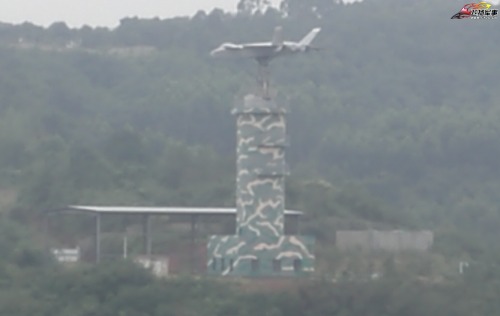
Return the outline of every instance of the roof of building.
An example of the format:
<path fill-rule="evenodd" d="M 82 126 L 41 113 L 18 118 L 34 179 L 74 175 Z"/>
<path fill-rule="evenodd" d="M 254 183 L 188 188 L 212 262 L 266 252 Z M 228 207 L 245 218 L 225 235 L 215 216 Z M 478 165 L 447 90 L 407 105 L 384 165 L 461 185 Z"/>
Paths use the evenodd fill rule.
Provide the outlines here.
<path fill-rule="evenodd" d="M 72 211 L 81 212 L 105 214 L 118 214 L 122 215 L 126 214 L 135 215 L 197 215 L 203 216 L 224 215 L 236 215 L 236 208 L 218 208 L 174 207 L 139 207 L 117 206 L 93 206 L 71 205 L 59 209 L 54 212 Z M 285 216 L 302 216 L 304 212 L 292 210 L 285 210 Z"/>

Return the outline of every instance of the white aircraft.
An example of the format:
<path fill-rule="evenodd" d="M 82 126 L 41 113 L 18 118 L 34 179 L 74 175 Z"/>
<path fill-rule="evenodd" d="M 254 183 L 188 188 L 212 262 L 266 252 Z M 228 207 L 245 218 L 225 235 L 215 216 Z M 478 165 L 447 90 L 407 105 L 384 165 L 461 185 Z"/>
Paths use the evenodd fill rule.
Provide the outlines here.
<path fill-rule="evenodd" d="M 283 41 L 282 31 L 282 27 L 276 27 L 273 38 L 271 42 L 249 43 L 243 44 L 225 43 L 210 53 L 212 57 L 223 58 L 251 58 L 256 59 L 260 66 L 267 66 L 271 59 L 280 56 L 306 52 L 319 49 L 310 45 L 320 31 L 320 28 L 313 28 L 303 39 L 298 42 Z"/>

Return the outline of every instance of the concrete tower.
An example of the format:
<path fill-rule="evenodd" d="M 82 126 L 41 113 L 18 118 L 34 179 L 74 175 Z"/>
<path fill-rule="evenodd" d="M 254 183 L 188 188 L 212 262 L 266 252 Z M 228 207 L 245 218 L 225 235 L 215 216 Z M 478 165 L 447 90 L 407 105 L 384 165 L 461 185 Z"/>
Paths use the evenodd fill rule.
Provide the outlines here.
<path fill-rule="evenodd" d="M 286 128 L 286 109 L 275 102 L 267 93 L 263 96 L 250 94 L 238 102 L 233 112 L 237 119 L 237 201 L 236 235 L 228 236 L 210 236 L 207 251 L 208 260 L 207 267 L 208 274 L 217 275 L 250 276 L 295 276 L 314 271 L 314 257 L 313 253 L 314 239 L 310 237 L 285 235 L 284 230 L 285 189 L 284 178 L 287 173 L 285 158 L 285 150 L 287 145 Z"/>

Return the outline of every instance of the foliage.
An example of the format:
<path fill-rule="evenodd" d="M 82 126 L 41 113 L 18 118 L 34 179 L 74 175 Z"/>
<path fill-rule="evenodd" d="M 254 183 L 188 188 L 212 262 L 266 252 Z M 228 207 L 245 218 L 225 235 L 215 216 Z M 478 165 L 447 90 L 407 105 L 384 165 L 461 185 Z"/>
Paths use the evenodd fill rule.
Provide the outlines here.
<path fill-rule="evenodd" d="M 343 192 L 337 202 L 336 194 L 311 192 L 310 201 L 289 198 L 289 207 L 302 208 L 317 217 L 334 209 L 348 217 L 398 226 L 429 228 L 451 233 L 455 230 L 470 236 L 480 232 L 489 242 L 496 240 L 500 214 L 498 208 L 498 144 L 498 103 L 493 96 L 497 45 L 489 23 L 451 23 L 447 16 L 456 10 L 455 5 L 428 1 L 402 3 L 391 0 L 376 4 L 371 0 L 349 5 L 328 1 L 303 2 L 289 0 L 283 2 L 281 11 L 273 9 L 251 15 L 243 12 L 234 16 L 218 11 L 197 14 L 193 19 L 146 20 L 125 18 L 117 29 L 70 29 L 59 23 L 45 29 L 27 24 L 17 26 L 3 25 L 0 31 L 0 113 L 0 173 L 5 184 L 20 189 L 18 215 L 72 202 L 168 205 L 232 205 L 234 172 L 234 121 L 229 112 L 234 96 L 253 80 L 254 72 L 250 62 L 222 62 L 209 59 L 208 52 L 222 42 L 266 39 L 276 24 L 283 24 L 286 38 L 296 37 L 315 25 L 323 27 L 317 45 L 327 48 L 321 52 L 273 62 L 276 86 L 288 97 L 290 105 L 289 128 L 292 144 L 287 156 L 294 174 L 306 181 L 325 180 Z M 476 45 L 466 45 L 456 38 L 475 38 Z M 266 6 L 263 1 L 247 1 L 250 7 Z M 418 19 L 408 19 L 415 12 L 427 12 Z M 357 194 L 367 197 L 365 205 L 357 200 Z M 308 199 L 308 193 L 302 191 L 300 199 Z"/>
<path fill-rule="evenodd" d="M 499 309 L 493 294 L 498 292 L 498 258 L 495 254 L 500 222 L 499 195 L 500 111 L 497 97 L 498 34 L 493 21 L 453 21 L 449 19 L 463 4 L 457 2 L 370 0 L 348 5 L 338 1 L 282 1 L 280 9 L 266 9 L 267 1 L 240 1 L 239 14 L 233 15 L 216 10 L 189 18 L 161 19 L 124 18 L 116 29 L 94 28 L 71 29 L 59 22 L 46 29 L 27 23 L 20 25 L 0 24 L 0 189 L 16 190 L 18 199 L 8 213 L 23 224 L 0 218 L 0 313 L 22 315 L 323 315 L 494 315 Z M 69 203 L 213 206 L 233 206 L 235 126 L 229 111 L 235 96 L 250 91 L 255 73 L 252 62 L 210 60 L 208 52 L 223 41 L 265 41 L 276 25 L 283 25 L 286 38 L 297 39 L 312 27 L 323 27 L 317 43 L 322 52 L 272 62 L 273 83 L 287 97 L 290 108 L 288 131 L 293 144 L 287 153 L 293 176 L 287 181 L 287 207 L 306 211 L 305 232 L 316 235 L 321 246 L 319 253 L 334 263 L 333 230 L 341 228 L 424 228 L 436 231 L 436 257 L 412 261 L 407 270 L 441 271 L 460 258 L 472 264 L 464 280 L 421 280 L 403 270 L 379 281 L 325 282 L 302 287 L 299 294 L 247 295 L 211 281 L 155 280 L 131 264 L 82 268 L 60 272 L 40 249 L 39 221 L 47 210 Z M 387 270 L 398 271 L 391 260 L 385 261 Z"/>

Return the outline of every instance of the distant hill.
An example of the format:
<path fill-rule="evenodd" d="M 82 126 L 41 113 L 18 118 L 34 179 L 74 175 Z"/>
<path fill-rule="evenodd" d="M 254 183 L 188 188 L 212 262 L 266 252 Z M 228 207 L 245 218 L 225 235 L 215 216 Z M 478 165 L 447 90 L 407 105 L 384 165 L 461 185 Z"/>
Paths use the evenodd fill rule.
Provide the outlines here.
<path fill-rule="evenodd" d="M 435 229 L 449 249 L 460 249 L 464 240 L 475 245 L 468 252 L 496 245 L 500 221 L 499 198 L 500 111 L 498 97 L 498 21 L 449 20 L 462 4 L 457 2 L 370 0 L 348 5 L 318 0 L 313 2 L 289 1 L 287 11 L 270 10 L 258 15 L 230 15 L 216 10 L 208 14 L 200 13 L 192 19 L 184 18 L 161 20 L 124 19 L 117 29 L 92 28 L 70 29 L 60 22 L 46 29 L 29 24 L 0 26 L 0 170 L 2 186 L 19 192 L 14 214 L 30 217 L 36 209 L 74 202 L 182 205 L 231 205 L 233 200 L 235 131 L 234 118 L 229 114 L 235 97 L 253 85 L 256 69 L 251 61 L 222 62 L 209 59 L 208 52 L 224 41 L 268 40 L 275 25 L 283 25 L 286 38 L 298 39 L 313 26 L 323 27 L 317 43 L 326 49 L 310 55 L 278 60 L 272 64 L 273 82 L 290 102 L 289 131 L 292 144 L 287 156 L 294 176 L 289 181 L 289 206 L 304 208 L 314 218 L 337 216 L 374 225 L 415 227 Z M 332 185 L 333 191 L 310 191 L 304 182 L 319 179 Z M 334 191 L 348 196 L 359 196 L 344 203 Z"/>

